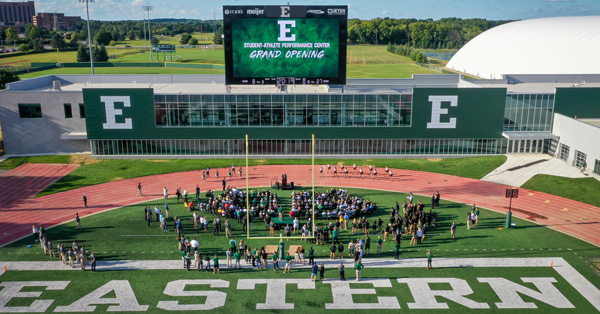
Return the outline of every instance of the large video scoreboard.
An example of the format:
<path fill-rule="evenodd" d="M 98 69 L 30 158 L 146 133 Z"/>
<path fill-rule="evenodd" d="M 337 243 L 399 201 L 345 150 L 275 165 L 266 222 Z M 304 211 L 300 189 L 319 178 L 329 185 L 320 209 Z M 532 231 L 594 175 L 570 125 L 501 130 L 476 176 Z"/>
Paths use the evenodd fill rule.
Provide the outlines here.
<path fill-rule="evenodd" d="M 226 84 L 248 84 L 252 85 L 273 84 L 346 84 L 346 51 L 348 6 L 223 6 L 226 77 Z"/>

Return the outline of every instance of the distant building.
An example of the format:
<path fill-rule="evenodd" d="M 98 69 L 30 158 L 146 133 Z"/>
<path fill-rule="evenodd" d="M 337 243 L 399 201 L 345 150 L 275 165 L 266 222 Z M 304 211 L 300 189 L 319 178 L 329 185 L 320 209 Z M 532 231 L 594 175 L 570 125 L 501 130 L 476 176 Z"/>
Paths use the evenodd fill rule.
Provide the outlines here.
<path fill-rule="evenodd" d="M 0 26 L 4 26 L 23 25 L 32 23 L 33 19 L 33 16 L 35 16 L 35 8 L 34 1 L 28 1 L 26 2 L 0 2 Z"/>
<path fill-rule="evenodd" d="M 81 21 L 81 17 L 77 16 L 65 16 L 64 13 L 39 13 L 33 17 L 33 24 L 38 27 L 44 28 L 49 31 L 56 30 L 73 29 L 77 23 Z"/>

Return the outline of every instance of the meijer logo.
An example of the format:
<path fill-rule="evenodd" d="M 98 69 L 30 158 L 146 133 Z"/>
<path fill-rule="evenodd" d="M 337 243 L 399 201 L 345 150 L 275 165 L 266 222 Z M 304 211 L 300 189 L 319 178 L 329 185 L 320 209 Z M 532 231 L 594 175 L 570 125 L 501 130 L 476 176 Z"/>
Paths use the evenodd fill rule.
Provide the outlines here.
<path fill-rule="evenodd" d="M 264 10 L 262 9 L 257 8 L 253 9 L 248 9 L 246 14 L 249 15 L 260 15 L 264 14 Z"/>

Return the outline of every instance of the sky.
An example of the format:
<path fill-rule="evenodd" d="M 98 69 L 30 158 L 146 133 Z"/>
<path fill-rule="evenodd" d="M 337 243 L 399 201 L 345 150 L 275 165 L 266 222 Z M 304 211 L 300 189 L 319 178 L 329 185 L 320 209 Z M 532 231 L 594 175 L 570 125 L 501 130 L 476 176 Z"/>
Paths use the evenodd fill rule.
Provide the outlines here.
<path fill-rule="evenodd" d="M 235 0 L 224 1 L 216 0 L 97 0 L 89 4 L 91 20 L 140 20 L 145 17 L 141 6 L 148 5 L 153 6 L 153 10 L 150 14 L 151 19 L 164 18 L 212 19 L 215 14 L 217 19 L 222 19 L 222 5 L 280 5 L 288 3 L 292 5 L 337 5 L 341 4 L 349 6 L 349 18 L 371 19 L 379 17 L 424 19 L 431 18 L 435 20 L 446 17 L 473 18 L 483 18 L 491 20 L 513 20 L 560 16 L 579 16 L 600 15 L 600 0 L 344 0 L 280 1 L 265 0 L 261 1 Z M 68 15 L 85 17 L 85 3 L 81 3 L 77 0 L 35 0 L 36 12 L 56 12 Z M 0 1 L 21 2 L 24 0 L 0 0 Z"/>

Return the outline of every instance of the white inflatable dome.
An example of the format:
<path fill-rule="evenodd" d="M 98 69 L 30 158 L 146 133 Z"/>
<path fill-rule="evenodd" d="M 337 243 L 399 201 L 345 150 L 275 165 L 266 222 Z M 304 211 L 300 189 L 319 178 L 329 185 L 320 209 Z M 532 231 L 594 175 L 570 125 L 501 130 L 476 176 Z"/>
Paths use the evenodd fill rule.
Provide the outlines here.
<path fill-rule="evenodd" d="M 495 27 L 484 32 L 473 39 L 457 52 L 447 65 L 450 69 L 487 79 L 498 79 L 507 74 L 600 74 L 600 16 L 581 16 L 579 17 L 560 17 L 544 18 L 512 22 Z"/>

